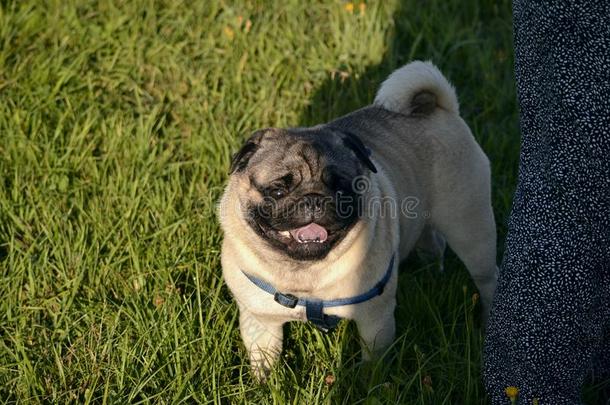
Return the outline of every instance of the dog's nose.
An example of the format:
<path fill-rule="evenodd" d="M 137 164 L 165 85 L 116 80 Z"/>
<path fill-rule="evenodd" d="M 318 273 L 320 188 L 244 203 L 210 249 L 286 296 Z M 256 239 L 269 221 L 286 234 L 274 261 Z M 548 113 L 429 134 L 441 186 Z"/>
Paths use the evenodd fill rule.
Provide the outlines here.
<path fill-rule="evenodd" d="M 304 196 L 303 200 L 306 206 L 311 210 L 315 212 L 319 212 L 323 210 L 324 202 L 326 197 L 324 195 L 316 193 L 311 193 Z"/>

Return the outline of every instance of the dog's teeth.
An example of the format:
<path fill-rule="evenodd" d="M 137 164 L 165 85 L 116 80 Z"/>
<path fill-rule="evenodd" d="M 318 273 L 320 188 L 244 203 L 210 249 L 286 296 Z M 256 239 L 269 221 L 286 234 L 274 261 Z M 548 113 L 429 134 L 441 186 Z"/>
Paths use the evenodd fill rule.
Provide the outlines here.
<path fill-rule="evenodd" d="M 297 240 L 297 242 L 302 244 L 315 243 L 325 243 L 318 237 L 317 237 L 314 239 L 305 239 L 299 236 L 296 240 Z"/>
<path fill-rule="evenodd" d="M 278 233 L 284 237 L 289 237 L 291 236 L 289 231 L 281 231 Z"/>

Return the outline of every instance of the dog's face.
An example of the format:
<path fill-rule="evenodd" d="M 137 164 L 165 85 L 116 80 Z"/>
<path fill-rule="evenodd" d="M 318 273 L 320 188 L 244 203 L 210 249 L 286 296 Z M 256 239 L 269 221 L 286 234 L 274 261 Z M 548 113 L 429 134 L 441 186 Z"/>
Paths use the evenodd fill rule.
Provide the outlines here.
<path fill-rule="evenodd" d="M 233 176 L 239 176 L 238 196 L 241 205 L 247 207 L 245 221 L 269 247 L 283 253 L 296 260 L 321 260 L 340 242 L 359 219 L 359 207 L 362 196 L 353 187 L 354 180 L 363 175 L 365 170 L 376 171 L 362 142 L 354 135 L 326 128 L 289 130 L 271 129 L 258 131 L 245 143 L 233 159 L 231 171 Z"/>

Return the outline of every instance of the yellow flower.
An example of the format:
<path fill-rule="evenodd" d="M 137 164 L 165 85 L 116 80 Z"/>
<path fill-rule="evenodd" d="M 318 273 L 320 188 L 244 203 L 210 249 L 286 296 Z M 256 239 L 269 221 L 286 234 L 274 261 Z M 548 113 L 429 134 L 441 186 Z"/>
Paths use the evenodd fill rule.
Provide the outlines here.
<path fill-rule="evenodd" d="M 348 3 L 346 3 L 344 7 L 347 12 L 352 13 L 353 13 L 354 9 L 354 4 L 350 2 Z"/>
<path fill-rule="evenodd" d="M 230 40 L 232 40 L 234 37 L 234 33 L 233 29 L 227 26 L 224 29 L 224 33 L 226 37 Z"/>
<path fill-rule="evenodd" d="M 365 14 L 366 6 L 366 4 L 361 2 L 360 4 L 359 2 L 359 8 L 360 14 Z"/>
<path fill-rule="evenodd" d="M 508 386 L 510 387 L 505 388 L 505 392 L 508 397 L 512 400 L 516 399 L 517 396 L 519 392 L 519 390 L 517 387 L 513 386 Z"/>

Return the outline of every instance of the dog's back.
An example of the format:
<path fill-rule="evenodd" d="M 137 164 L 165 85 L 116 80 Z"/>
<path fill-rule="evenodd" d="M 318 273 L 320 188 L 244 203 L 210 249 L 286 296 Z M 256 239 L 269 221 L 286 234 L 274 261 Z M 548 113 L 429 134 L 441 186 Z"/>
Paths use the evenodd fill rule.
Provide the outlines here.
<path fill-rule="evenodd" d="M 400 258 L 404 258 L 420 239 L 435 235 L 438 230 L 467 265 L 482 294 L 484 304 L 488 307 L 495 284 L 495 224 L 491 207 L 491 182 L 489 161 L 459 113 L 459 105 L 453 88 L 440 72 L 430 63 L 414 62 L 396 71 L 382 84 L 373 104 L 333 121 L 329 125 L 354 132 L 372 151 L 372 158 L 392 183 L 392 195 L 383 196 L 393 198 L 399 208 L 400 234 Z"/>

